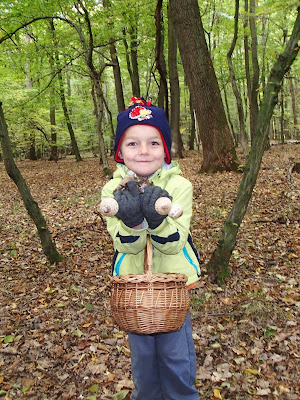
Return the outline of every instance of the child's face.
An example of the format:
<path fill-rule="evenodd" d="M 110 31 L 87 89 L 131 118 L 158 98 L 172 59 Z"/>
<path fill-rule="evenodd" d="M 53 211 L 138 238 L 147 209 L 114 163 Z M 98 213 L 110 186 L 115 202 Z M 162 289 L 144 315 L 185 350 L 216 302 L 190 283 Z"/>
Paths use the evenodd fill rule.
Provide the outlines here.
<path fill-rule="evenodd" d="M 123 136 L 120 148 L 119 157 L 123 160 L 125 165 L 137 175 L 148 177 L 161 167 L 164 161 L 165 155 L 163 141 L 160 134 L 156 128 L 146 125 L 133 125 L 126 130 Z"/>

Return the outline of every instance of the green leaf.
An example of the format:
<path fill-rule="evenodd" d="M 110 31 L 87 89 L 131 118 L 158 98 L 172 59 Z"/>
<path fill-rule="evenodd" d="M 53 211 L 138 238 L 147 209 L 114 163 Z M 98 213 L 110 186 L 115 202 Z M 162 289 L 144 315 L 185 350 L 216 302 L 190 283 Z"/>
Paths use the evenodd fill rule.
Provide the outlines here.
<path fill-rule="evenodd" d="M 93 384 L 88 390 L 90 391 L 88 392 L 97 393 L 98 391 L 98 385 L 97 384 Z"/>
<path fill-rule="evenodd" d="M 90 312 L 93 311 L 93 305 L 91 304 L 86 304 L 85 306 L 86 310 Z"/>
<path fill-rule="evenodd" d="M 87 396 L 87 400 L 97 400 L 97 396 L 93 395 L 89 396 Z"/>
<path fill-rule="evenodd" d="M 265 333 L 264 331 L 264 336 L 265 338 L 269 338 L 271 336 L 276 334 L 278 332 L 274 329 L 270 328 L 266 328 Z"/>
<path fill-rule="evenodd" d="M 22 390 L 23 394 L 26 394 L 31 387 L 32 386 L 28 386 L 26 385 L 22 387 Z"/>
<path fill-rule="evenodd" d="M 78 328 L 76 328 L 75 332 L 74 330 L 74 335 L 80 338 L 83 334 L 83 332 Z"/>
<path fill-rule="evenodd" d="M 3 341 L 5 344 L 10 343 L 14 341 L 14 337 L 11 335 L 9 335 L 5 337 Z"/>
<path fill-rule="evenodd" d="M 15 389 L 20 389 L 21 387 L 21 385 L 17 383 L 15 383 L 11 386 Z"/>
<path fill-rule="evenodd" d="M 112 397 L 113 400 L 122 400 L 126 397 L 129 392 L 129 390 L 125 389 L 123 390 L 122 390 L 118 393 L 114 394 Z"/>
<path fill-rule="evenodd" d="M 80 289 L 76 286 L 73 284 L 72 285 L 70 288 L 70 291 L 79 291 Z"/>

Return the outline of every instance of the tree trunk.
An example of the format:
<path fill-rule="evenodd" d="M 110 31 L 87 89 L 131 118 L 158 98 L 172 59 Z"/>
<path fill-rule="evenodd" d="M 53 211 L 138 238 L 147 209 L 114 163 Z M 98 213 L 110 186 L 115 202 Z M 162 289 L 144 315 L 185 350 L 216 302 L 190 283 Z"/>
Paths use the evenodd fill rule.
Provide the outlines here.
<path fill-rule="evenodd" d="M 176 158 L 177 157 L 182 158 L 183 156 L 182 149 L 183 151 L 183 146 L 181 137 L 180 132 L 180 91 L 178 74 L 177 63 L 177 44 L 175 32 L 172 22 L 171 18 L 168 18 L 168 41 L 169 45 L 168 54 L 169 76 L 170 86 L 170 98 L 171 102 L 170 113 L 170 125 L 172 137 L 172 152 Z"/>
<path fill-rule="evenodd" d="M 246 131 L 245 126 L 245 119 L 243 107 L 242 98 L 236 82 L 235 72 L 234 72 L 232 60 L 232 56 L 236 43 L 238 35 L 238 27 L 239 5 L 239 0 L 235 0 L 235 7 L 234 30 L 234 35 L 232 43 L 230 49 L 227 54 L 227 59 L 230 75 L 231 82 L 234 95 L 235 95 L 238 113 L 239 120 L 240 134 L 240 139 L 244 155 L 247 159 L 249 153 L 248 148 L 248 143 Z"/>
<path fill-rule="evenodd" d="M 49 94 L 49 99 L 50 107 L 49 114 L 51 129 L 51 140 L 50 145 L 51 145 L 49 161 L 57 161 L 58 159 L 57 137 L 56 128 L 55 111 L 56 113 L 55 98 L 55 91 L 53 86 L 54 82 L 51 83 Z M 52 81 L 55 75 L 54 66 L 54 60 L 52 54 L 50 54 L 49 57 L 49 61 L 52 79 Z"/>
<path fill-rule="evenodd" d="M 64 87 L 60 63 L 59 56 L 57 51 L 58 43 L 57 39 L 55 35 L 55 28 L 53 20 L 50 20 L 50 29 L 52 34 L 54 46 L 55 47 L 54 52 L 54 56 L 56 67 L 59 85 L 59 90 L 62 107 L 68 130 L 70 135 L 72 150 L 72 154 L 75 155 L 76 162 L 82 161 L 82 160 L 77 143 L 74 132 L 72 124 L 70 118 L 66 102 Z"/>
<path fill-rule="evenodd" d="M 132 26 L 129 30 L 130 40 L 130 49 L 128 43 L 126 39 L 126 28 L 123 29 L 123 41 L 125 49 L 126 57 L 127 68 L 130 77 L 132 90 L 132 95 L 136 97 L 140 97 L 140 87 L 139 76 L 137 56 L 137 27 L 135 30 Z"/>
<path fill-rule="evenodd" d="M 250 68 L 249 47 L 249 41 L 248 28 L 249 24 L 248 7 L 248 0 L 245 0 L 244 9 L 244 15 L 245 13 L 243 26 L 244 30 L 244 35 L 243 39 L 244 45 L 244 53 L 245 73 L 246 77 L 247 93 L 249 104 L 249 108 L 250 106 L 251 92 L 251 83 Z M 245 95 L 245 99 L 246 109 L 247 111 L 247 98 Z M 250 135 L 252 141 L 251 130 L 250 128 L 250 130 Z"/>
<path fill-rule="evenodd" d="M 230 276 L 229 263 L 232 252 L 235 246 L 238 230 L 245 214 L 257 179 L 263 155 L 270 122 L 275 107 L 278 101 L 278 95 L 281 88 L 284 76 L 288 71 L 296 57 L 299 51 L 298 42 L 300 38 L 300 7 L 298 7 L 298 13 L 290 39 L 283 53 L 277 59 L 271 71 L 258 115 L 257 124 L 253 140 L 252 148 L 247 162 L 234 204 L 225 222 L 218 245 L 206 267 L 209 274 L 221 284 L 224 283 L 224 279 Z"/>
<path fill-rule="evenodd" d="M 58 155 L 57 140 L 56 125 L 55 114 L 56 110 L 55 105 L 55 93 L 53 87 L 51 87 L 49 97 L 50 95 L 50 115 L 51 135 L 51 149 L 49 161 L 58 161 Z"/>
<path fill-rule="evenodd" d="M 201 172 L 231 171 L 237 169 L 236 154 L 233 142 L 228 125 L 216 77 L 205 39 L 204 31 L 201 19 L 197 0 L 170 0 L 170 13 L 174 26 L 187 82 L 189 87 L 198 122 L 203 149 L 203 163 L 201 167 Z"/>
<path fill-rule="evenodd" d="M 158 71 L 160 75 L 160 94 L 159 99 L 158 106 L 164 109 L 167 117 L 169 120 L 169 109 L 168 92 L 167 75 L 167 71 L 165 59 L 164 54 L 164 37 L 163 28 L 162 5 L 162 0 L 158 0 L 156 9 L 155 14 L 156 37 L 155 58 L 155 64 Z"/>
<path fill-rule="evenodd" d="M 11 179 L 12 179 L 18 188 L 20 194 L 28 213 L 34 222 L 37 228 L 38 234 L 40 238 L 44 253 L 51 264 L 59 262 L 63 260 L 63 258 L 57 250 L 52 240 L 46 225 L 46 222 L 37 204 L 34 200 L 26 183 L 15 163 L 13 157 L 8 132 L 4 116 L 1 103 L 0 104 L 0 137 L 4 161 L 6 170 Z"/>
<path fill-rule="evenodd" d="M 29 136 L 30 144 L 29 155 L 29 159 L 35 161 L 37 160 L 37 157 L 35 145 L 35 135 L 33 131 Z"/>
<path fill-rule="evenodd" d="M 289 79 L 289 86 L 291 101 L 293 116 L 293 139 L 298 139 L 299 137 L 298 121 L 297 116 L 297 109 L 295 93 L 294 84 L 294 80 L 291 76 Z"/>
<path fill-rule="evenodd" d="M 108 106 L 107 101 L 106 101 L 104 96 L 102 96 L 102 100 L 105 107 L 106 111 L 108 115 L 109 123 L 111 131 L 110 142 L 110 152 L 111 156 L 113 154 L 114 140 L 114 130 L 113 119 L 112 114 Z"/>
<path fill-rule="evenodd" d="M 190 112 L 191 124 L 189 142 L 189 150 L 194 150 L 194 145 L 196 137 L 196 127 L 194 113 L 194 109 L 192 104 L 191 95 L 190 97 L 189 106 Z"/>
<path fill-rule="evenodd" d="M 115 41 L 113 37 L 111 37 L 109 46 L 110 54 L 113 66 L 113 70 L 116 96 L 118 108 L 118 113 L 124 111 L 125 107 L 122 82 L 121 77 L 121 72 L 115 44 Z M 113 23 L 114 25 L 113 17 L 110 11 L 111 7 L 111 1 L 107 0 L 103 0 L 103 6 L 107 9 L 108 13 L 107 12 L 106 22 L 109 28 L 113 29 Z"/>
<path fill-rule="evenodd" d="M 99 143 L 100 155 L 102 161 L 104 174 L 106 175 L 110 175 L 111 173 L 105 148 L 104 140 L 102 131 L 103 109 L 103 95 L 99 80 L 95 77 L 94 78 L 94 84 L 97 102 L 97 134 L 99 139 Z"/>
<path fill-rule="evenodd" d="M 280 114 L 279 118 L 280 124 L 280 140 L 281 144 L 284 144 L 285 142 L 284 125 L 285 112 L 284 107 L 284 94 L 283 90 L 281 90 L 280 95 L 279 108 L 280 106 Z"/>
<path fill-rule="evenodd" d="M 91 23 L 89 14 L 82 0 L 78 0 L 78 3 L 75 3 L 76 9 L 79 5 L 82 10 L 78 10 L 84 14 L 85 22 L 88 33 L 88 40 L 85 40 L 83 33 L 80 28 L 76 28 L 80 31 L 80 38 L 83 46 L 84 52 L 84 59 L 89 72 L 90 77 L 94 86 L 96 95 L 95 112 L 96 117 L 97 121 L 97 134 L 99 139 L 100 155 L 100 163 L 102 160 L 104 174 L 111 174 L 106 153 L 102 130 L 103 108 L 102 94 L 102 90 L 100 85 L 102 73 L 104 72 L 106 66 L 113 64 L 106 64 L 102 65 L 98 72 L 95 66 L 93 60 L 94 46 L 94 39 L 92 31 Z M 93 90 L 92 93 L 93 96 Z"/>
<path fill-rule="evenodd" d="M 31 77 L 31 70 L 30 59 L 28 58 L 25 63 L 26 86 L 26 89 L 31 90 L 33 87 L 33 83 Z M 29 142 L 30 146 L 29 151 L 29 159 L 32 160 L 37 160 L 36 150 L 35 145 L 35 133 L 33 132 L 29 134 Z M 31 38 L 29 34 L 28 33 L 25 35 L 25 39 L 26 43 L 30 43 L 32 39 Z"/>
<path fill-rule="evenodd" d="M 259 70 L 257 48 L 258 50 L 257 37 L 256 25 L 255 8 L 255 0 L 250 0 L 250 12 L 249 21 L 251 36 L 251 48 L 252 70 L 253 70 L 252 77 L 251 86 L 250 107 L 250 130 L 252 140 L 256 129 L 256 125 L 258 113 L 258 101 L 259 79 Z"/>
<path fill-rule="evenodd" d="M 113 65 L 113 70 L 115 86 L 116 98 L 117 99 L 118 111 L 119 113 L 125 110 L 125 106 L 122 83 L 121 76 L 121 72 L 119 62 L 115 45 L 112 38 L 111 37 L 110 49 L 110 53 Z"/>
<path fill-rule="evenodd" d="M 66 102 L 64 91 L 64 88 L 61 71 L 58 72 L 58 77 L 60 89 L 60 97 L 65 118 L 71 141 L 72 153 L 75 157 L 76 161 L 78 162 L 82 161 L 82 160 L 78 146 L 72 124 L 70 118 Z"/>
<path fill-rule="evenodd" d="M 133 96 L 140 97 L 140 82 L 139 78 L 138 57 L 138 53 L 137 48 L 138 50 L 137 31 L 137 20 L 136 22 L 136 26 L 134 27 L 132 26 L 129 33 L 130 33 L 130 39 L 131 37 L 130 44 L 131 42 L 130 47 L 131 47 L 130 52 L 131 57 L 132 73 L 132 74 Z"/>
<path fill-rule="evenodd" d="M 232 137 L 233 137 L 235 146 L 237 147 L 239 142 L 240 142 L 240 135 L 237 133 L 235 131 L 231 116 L 230 109 L 228 101 L 227 89 L 226 88 L 226 82 L 223 86 L 223 94 L 225 106 L 225 109 L 227 113 L 227 120 L 231 131 Z"/>

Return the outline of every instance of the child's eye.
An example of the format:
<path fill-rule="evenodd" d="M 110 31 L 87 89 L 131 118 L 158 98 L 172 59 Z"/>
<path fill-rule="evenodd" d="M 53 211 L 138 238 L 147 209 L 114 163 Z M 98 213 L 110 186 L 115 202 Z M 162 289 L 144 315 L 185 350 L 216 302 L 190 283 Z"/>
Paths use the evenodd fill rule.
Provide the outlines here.
<path fill-rule="evenodd" d="M 131 142 L 127 143 L 127 146 L 135 146 L 138 144 L 135 142 Z"/>
<path fill-rule="evenodd" d="M 155 141 L 152 141 L 150 144 L 153 146 L 159 145 L 159 142 Z"/>

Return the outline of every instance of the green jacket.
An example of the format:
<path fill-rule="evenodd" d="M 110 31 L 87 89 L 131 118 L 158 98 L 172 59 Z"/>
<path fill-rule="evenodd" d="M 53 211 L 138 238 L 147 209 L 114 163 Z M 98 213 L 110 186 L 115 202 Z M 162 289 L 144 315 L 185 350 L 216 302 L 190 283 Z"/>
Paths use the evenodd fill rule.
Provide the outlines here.
<path fill-rule="evenodd" d="M 187 285 L 194 283 L 200 278 L 200 272 L 198 254 L 193 245 L 189 230 L 192 213 L 192 184 L 180 175 L 181 173 L 178 163 L 173 161 L 170 169 L 161 168 L 152 175 L 148 180 L 167 191 L 173 198 L 172 202 L 180 205 L 183 210 L 182 216 L 177 219 L 173 219 L 166 217 L 162 223 L 156 228 L 151 230 L 145 220 L 143 224 L 144 228 L 137 230 L 127 227 L 122 221 L 115 217 L 107 217 L 107 228 L 113 239 L 115 253 L 113 261 L 113 275 L 139 274 L 143 274 L 144 254 L 147 234 L 149 233 L 153 247 L 153 273 L 164 273 L 169 272 L 185 274 L 188 278 Z M 120 182 L 128 174 L 128 169 L 122 164 L 118 164 L 112 179 L 102 188 L 102 199 L 108 197 L 113 197 L 113 192 Z"/>

